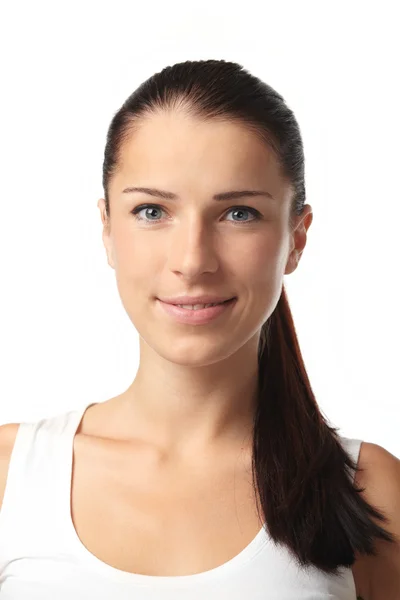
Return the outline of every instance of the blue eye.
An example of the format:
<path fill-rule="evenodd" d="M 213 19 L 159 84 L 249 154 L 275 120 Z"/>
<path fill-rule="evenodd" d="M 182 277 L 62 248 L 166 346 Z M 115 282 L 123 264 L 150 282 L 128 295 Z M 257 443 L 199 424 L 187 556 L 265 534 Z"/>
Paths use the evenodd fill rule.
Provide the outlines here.
<path fill-rule="evenodd" d="M 139 221 L 143 221 L 149 223 L 153 222 L 157 223 L 160 222 L 160 219 L 151 219 L 140 217 L 139 214 L 143 211 L 147 209 L 152 209 L 153 212 L 159 210 L 163 210 L 161 206 L 156 204 L 142 204 L 135 208 L 131 212 L 135 217 Z M 241 221 L 231 221 L 237 224 L 245 224 L 260 220 L 262 215 L 255 209 L 251 207 L 237 206 L 237 207 L 230 208 L 228 212 L 234 212 L 245 213 L 247 212 L 253 215 L 253 219 L 249 220 Z"/>

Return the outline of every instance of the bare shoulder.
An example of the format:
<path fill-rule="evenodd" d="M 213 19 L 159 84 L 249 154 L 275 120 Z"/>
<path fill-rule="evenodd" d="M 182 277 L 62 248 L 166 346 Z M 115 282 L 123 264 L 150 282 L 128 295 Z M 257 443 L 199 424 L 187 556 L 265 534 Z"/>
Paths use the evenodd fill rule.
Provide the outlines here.
<path fill-rule="evenodd" d="M 368 592 L 364 597 L 368 600 L 394 600 L 398 598 L 398 594 L 400 578 L 400 459 L 381 446 L 375 443 L 363 442 L 361 447 L 358 465 L 364 471 L 356 473 L 356 484 L 365 489 L 362 495 L 366 501 L 384 514 L 389 521 L 385 524 L 378 521 L 375 522 L 393 534 L 398 541 L 395 545 L 380 540 L 376 542 L 377 552 L 377 557 L 362 557 L 360 568 L 368 579 Z"/>
<path fill-rule="evenodd" d="M 2 505 L 7 478 L 10 458 L 15 441 L 19 426 L 19 423 L 8 423 L 6 424 L 0 425 L 0 510 Z"/>
<path fill-rule="evenodd" d="M 394 517 L 393 510 L 400 508 L 398 503 L 400 491 L 400 459 L 378 444 L 367 442 L 363 442 L 361 446 L 358 465 L 363 471 L 356 474 L 356 482 L 366 488 L 364 494 L 368 502 L 378 506 L 390 519 Z"/>
<path fill-rule="evenodd" d="M 396 456 L 392 454 L 385 448 L 377 444 L 370 442 L 362 442 L 361 446 L 360 451 L 359 461 L 365 464 L 361 466 L 369 466 L 378 461 L 384 461 L 387 465 L 389 467 L 396 464 L 400 464 L 400 459 Z"/>

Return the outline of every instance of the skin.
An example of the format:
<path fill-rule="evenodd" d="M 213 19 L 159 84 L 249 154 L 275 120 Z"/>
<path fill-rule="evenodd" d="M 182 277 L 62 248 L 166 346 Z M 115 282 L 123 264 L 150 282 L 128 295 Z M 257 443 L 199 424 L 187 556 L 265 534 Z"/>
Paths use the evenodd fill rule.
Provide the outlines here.
<path fill-rule="evenodd" d="M 154 446 L 163 456 L 193 460 L 196 456 L 211 457 L 226 449 L 244 447 L 249 444 L 256 397 L 257 352 L 262 325 L 275 309 L 281 293 L 284 276 L 296 270 L 307 241 L 307 232 L 312 220 L 312 208 L 307 204 L 301 216 L 295 216 L 292 230 L 289 222 L 292 188 L 283 178 L 273 152 L 243 125 L 219 121 L 201 122 L 183 112 L 159 113 L 146 118 L 124 144 L 119 168 L 109 184 L 110 220 L 106 214 L 104 198 L 98 201 L 103 227 L 103 240 L 109 265 L 115 270 L 117 286 L 125 310 L 139 334 L 140 362 L 133 384 L 113 403 L 113 419 L 119 436 L 127 438 L 139 436 Z M 156 300 L 158 296 L 198 295 L 208 293 L 239 298 L 232 310 L 206 325 L 196 326 L 177 323 L 161 309 Z M 212 198 L 215 193 L 243 189 L 269 191 L 274 201 L 262 196 L 215 202 Z M 180 200 L 167 200 L 140 193 L 123 194 L 122 190 L 129 186 L 152 187 L 179 194 Z M 156 211 L 141 209 L 139 222 L 131 212 L 135 207 L 146 203 L 159 205 Z M 257 222 L 251 211 L 238 215 L 234 209 L 239 206 L 253 208 L 262 214 Z"/>

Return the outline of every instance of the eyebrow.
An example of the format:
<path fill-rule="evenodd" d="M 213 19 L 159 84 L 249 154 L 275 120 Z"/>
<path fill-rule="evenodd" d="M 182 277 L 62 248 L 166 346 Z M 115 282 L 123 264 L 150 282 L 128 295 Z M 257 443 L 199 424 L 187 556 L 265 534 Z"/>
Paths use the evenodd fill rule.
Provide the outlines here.
<path fill-rule="evenodd" d="M 268 191 L 250 190 L 242 190 L 240 191 L 231 191 L 215 194 L 212 198 L 217 201 L 233 200 L 244 197 L 264 196 L 275 201 L 275 199 Z M 180 199 L 178 195 L 171 192 L 160 190 L 155 188 L 139 187 L 127 187 L 121 192 L 127 194 L 137 192 L 148 194 L 152 196 L 158 197 L 163 199 L 176 200 Z"/>

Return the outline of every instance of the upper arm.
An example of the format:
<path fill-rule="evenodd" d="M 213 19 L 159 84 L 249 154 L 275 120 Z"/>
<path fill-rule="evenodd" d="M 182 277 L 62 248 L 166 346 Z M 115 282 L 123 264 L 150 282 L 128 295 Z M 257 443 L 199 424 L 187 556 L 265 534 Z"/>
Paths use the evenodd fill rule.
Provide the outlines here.
<path fill-rule="evenodd" d="M 378 444 L 367 443 L 365 449 L 361 467 L 365 468 L 362 478 L 362 486 L 366 488 L 363 495 L 367 502 L 375 507 L 386 516 L 389 521 L 385 524 L 376 520 L 376 523 L 382 526 L 397 538 L 397 544 L 392 544 L 380 540 L 376 541 L 377 557 L 370 556 L 366 557 L 366 561 L 368 569 L 369 587 L 369 595 L 367 600 L 398 600 L 400 596 L 400 460 Z"/>
<path fill-rule="evenodd" d="M 19 426 L 19 423 L 11 423 L 7 424 L 0 425 L 0 512 L 3 501 L 7 478 L 10 459 L 15 440 Z"/>

